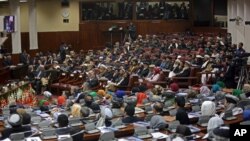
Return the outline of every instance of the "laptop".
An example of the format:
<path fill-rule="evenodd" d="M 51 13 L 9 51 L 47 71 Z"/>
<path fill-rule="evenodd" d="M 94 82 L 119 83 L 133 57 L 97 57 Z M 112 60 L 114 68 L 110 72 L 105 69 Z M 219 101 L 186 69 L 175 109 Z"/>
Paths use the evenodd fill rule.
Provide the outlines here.
<path fill-rule="evenodd" d="M 238 118 L 234 116 L 233 117 L 233 113 L 232 110 L 228 110 L 230 111 L 226 111 L 223 118 L 225 120 L 233 120 Z"/>
<path fill-rule="evenodd" d="M 196 106 L 192 106 L 192 112 L 197 112 L 201 111 L 201 107 L 198 105 L 194 105 Z"/>
<path fill-rule="evenodd" d="M 139 138 L 142 139 L 152 138 L 152 136 L 153 135 L 149 134 L 147 127 L 137 127 L 133 130 L 135 130 L 134 133 L 135 131 L 134 135 Z"/>
<path fill-rule="evenodd" d="M 153 114 L 153 110 L 150 104 L 149 105 L 145 105 L 145 110 L 147 114 Z"/>
<path fill-rule="evenodd" d="M 31 120 L 32 125 L 38 125 L 41 121 L 42 118 L 39 116 L 34 116 L 36 117 L 32 117 Z"/>
<path fill-rule="evenodd" d="M 94 123 L 90 123 L 85 125 L 85 129 L 86 133 L 91 134 L 95 133 L 100 132 L 100 130 L 96 128 Z"/>
<path fill-rule="evenodd" d="M 207 127 L 208 125 L 208 121 L 209 121 L 211 117 L 209 116 L 200 116 L 197 124 L 202 127 Z"/>
<path fill-rule="evenodd" d="M 123 122 L 122 122 L 120 118 L 119 119 L 115 119 L 115 121 L 112 121 L 113 125 L 112 123 L 112 127 L 119 129 L 125 128 L 128 126 L 125 126 Z"/>
<path fill-rule="evenodd" d="M 41 139 L 45 140 L 49 139 L 53 139 L 57 138 L 56 129 L 50 128 L 52 129 L 48 128 L 50 129 L 44 129 L 42 130 Z"/>
<path fill-rule="evenodd" d="M 80 118 L 71 118 L 73 119 L 69 119 L 69 124 L 73 127 L 78 126 L 82 126 L 83 124 Z"/>
<path fill-rule="evenodd" d="M 173 133 L 175 133 L 178 126 L 179 124 L 180 126 L 180 122 L 177 120 L 175 121 L 173 121 L 169 123 L 169 125 L 168 130 L 172 132 Z"/>

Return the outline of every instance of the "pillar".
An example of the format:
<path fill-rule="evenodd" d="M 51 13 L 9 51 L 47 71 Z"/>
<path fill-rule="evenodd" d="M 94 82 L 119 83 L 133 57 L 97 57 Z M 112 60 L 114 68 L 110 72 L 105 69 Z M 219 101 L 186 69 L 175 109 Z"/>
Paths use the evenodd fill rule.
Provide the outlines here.
<path fill-rule="evenodd" d="M 21 51 L 21 33 L 20 16 L 20 5 L 19 0 L 9 0 L 10 7 L 10 11 L 11 15 L 15 16 L 15 32 L 14 32 L 11 34 L 12 38 L 12 54 L 16 54 L 21 53 L 22 49 Z"/>
<path fill-rule="evenodd" d="M 36 4 L 36 0 L 30 0 L 28 1 L 29 9 L 29 36 L 30 50 L 33 50 L 38 49 L 38 45 L 37 30 L 37 15 Z"/>

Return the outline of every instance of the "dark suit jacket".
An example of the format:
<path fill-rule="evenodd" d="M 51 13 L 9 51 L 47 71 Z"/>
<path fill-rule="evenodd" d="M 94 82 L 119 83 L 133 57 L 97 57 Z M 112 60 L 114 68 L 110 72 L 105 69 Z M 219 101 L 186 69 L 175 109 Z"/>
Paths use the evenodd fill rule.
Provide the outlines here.
<path fill-rule="evenodd" d="M 80 133 L 81 129 L 77 127 L 67 127 L 63 128 L 58 128 L 56 131 L 57 134 L 60 135 L 70 134 L 71 135 L 73 139 L 73 141 L 83 141 L 83 133 L 80 134 L 79 131 Z M 72 136 L 73 134 L 75 136 Z"/>
<path fill-rule="evenodd" d="M 127 124 L 136 122 L 141 121 L 138 117 L 134 116 L 132 117 L 126 117 L 122 119 L 123 124 L 124 123 L 128 123 Z"/>
<path fill-rule="evenodd" d="M 99 80 L 96 78 L 89 80 L 86 82 L 88 83 L 90 88 L 93 88 L 99 85 Z"/>
<path fill-rule="evenodd" d="M 190 124 L 189 117 L 188 119 L 188 114 L 187 114 L 185 109 L 180 107 L 177 111 L 176 116 L 176 121 L 177 119 L 180 123 L 181 124 L 185 124 L 186 125 Z"/>
<path fill-rule="evenodd" d="M 187 68 L 189 69 L 186 69 L 182 72 L 181 73 L 176 75 L 176 77 L 186 77 L 190 76 L 191 68 Z"/>
<path fill-rule="evenodd" d="M 9 138 L 12 133 L 18 133 L 22 132 L 31 131 L 31 127 L 29 126 L 23 126 L 19 127 L 16 127 L 3 129 L 5 130 L 2 132 L 2 137 L 0 139 L 1 140 L 8 138 Z M 31 132 L 27 132 L 26 134 L 25 132 L 25 137 L 27 137 L 31 135 L 33 133 Z"/>
<path fill-rule="evenodd" d="M 129 77 L 124 78 L 123 81 L 118 85 L 121 86 L 128 86 L 129 82 Z"/>
<path fill-rule="evenodd" d="M 148 67 L 147 69 L 143 69 L 140 74 L 140 76 L 145 77 L 148 75 L 149 71 Z"/>

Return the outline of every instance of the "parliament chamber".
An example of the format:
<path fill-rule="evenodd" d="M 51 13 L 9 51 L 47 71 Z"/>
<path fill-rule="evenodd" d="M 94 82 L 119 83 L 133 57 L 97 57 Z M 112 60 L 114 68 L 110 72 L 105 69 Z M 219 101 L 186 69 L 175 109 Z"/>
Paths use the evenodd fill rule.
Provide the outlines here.
<path fill-rule="evenodd" d="M 250 67 L 248 58 L 250 54 L 250 43 L 248 38 L 250 34 L 249 22 L 250 18 L 250 0 L 118 0 L 0 0 L 0 140 L 9 141 L 57 141 L 156 141 L 226 141 L 239 139 L 232 134 L 236 128 L 250 128 L 250 79 L 249 75 Z"/>

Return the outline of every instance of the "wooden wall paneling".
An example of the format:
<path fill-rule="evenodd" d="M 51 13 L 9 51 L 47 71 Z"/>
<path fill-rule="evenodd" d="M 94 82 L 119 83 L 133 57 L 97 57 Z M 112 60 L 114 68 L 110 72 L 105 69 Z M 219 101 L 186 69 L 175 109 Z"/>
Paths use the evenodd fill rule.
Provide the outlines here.
<path fill-rule="evenodd" d="M 57 52 L 59 49 L 59 44 L 57 43 L 58 41 L 56 40 L 58 40 L 55 32 L 39 32 L 38 35 L 38 41 L 39 51 L 46 51 Z"/>
<path fill-rule="evenodd" d="M 28 53 L 30 45 L 29 44 L 29 33 L 27 32 L 22 32 L 21 35 L 21 43 L 22 51 L 26 50 Z"/>

